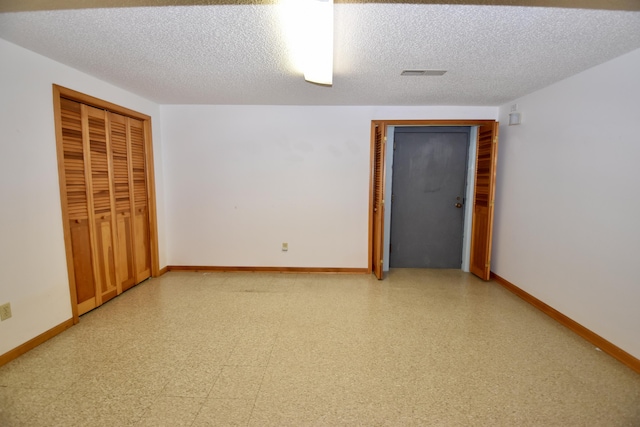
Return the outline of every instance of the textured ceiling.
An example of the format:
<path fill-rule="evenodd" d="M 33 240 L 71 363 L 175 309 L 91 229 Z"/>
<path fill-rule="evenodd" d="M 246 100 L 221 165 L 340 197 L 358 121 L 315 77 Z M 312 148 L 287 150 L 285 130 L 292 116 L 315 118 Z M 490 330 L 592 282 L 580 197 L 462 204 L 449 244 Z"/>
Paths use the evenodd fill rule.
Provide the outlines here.
<path fill-rule="evenodd" d="M 335 4 L 334 83 L 331 88 L 306 83 L 290 58 L 290 50 L 281 29 L 281 7 L 277 4 L 245 4 L 87 9 L 0 13 L 0 37 L 162 104 L 282 104 L 305 105 L 499 105 L 640 47 L 640 12 L 584 9 L 571 9 L 507 6 L 445 5 L 410 3 L 339 3 Z M 443 77 L 400 77 L 402 69 L 448 69 Z"/>

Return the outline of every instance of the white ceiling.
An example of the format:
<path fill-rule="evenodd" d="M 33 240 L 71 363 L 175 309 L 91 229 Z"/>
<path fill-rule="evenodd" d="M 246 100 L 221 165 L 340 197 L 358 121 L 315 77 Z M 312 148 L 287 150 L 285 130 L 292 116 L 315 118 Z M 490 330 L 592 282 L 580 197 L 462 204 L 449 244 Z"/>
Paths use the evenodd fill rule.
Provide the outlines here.
<path fill-rule="evenodd" d="M 339 3 L 335 5 L 334 83 L 331 88 L 306 83 L 290 59 L 290 51 L 280 25 L 280 6 L 276 4 L 247 4 L 60 10 L 0 13 L 0 37 L 162 104 L 279 104 L 302 105 L 499 105 L 640 47 L 640 11 L 627 11 L 530 7 L 380 3 Z M 400 77 L 402 69 L 448 69 L 443 77 Z"/>

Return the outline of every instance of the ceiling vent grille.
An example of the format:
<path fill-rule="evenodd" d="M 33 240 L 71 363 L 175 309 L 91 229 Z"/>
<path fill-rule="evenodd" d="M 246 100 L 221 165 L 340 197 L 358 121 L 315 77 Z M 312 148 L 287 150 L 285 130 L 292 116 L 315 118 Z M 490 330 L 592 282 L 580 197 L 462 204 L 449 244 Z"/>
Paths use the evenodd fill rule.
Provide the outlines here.
<path fill-rule="evenodd" d="M 411 70 L 403 70 L 401 73 L 402 76 L 441 76 L 443 75 L 448 71 L 444 70 L 419 70 L 413 69 Z"/>

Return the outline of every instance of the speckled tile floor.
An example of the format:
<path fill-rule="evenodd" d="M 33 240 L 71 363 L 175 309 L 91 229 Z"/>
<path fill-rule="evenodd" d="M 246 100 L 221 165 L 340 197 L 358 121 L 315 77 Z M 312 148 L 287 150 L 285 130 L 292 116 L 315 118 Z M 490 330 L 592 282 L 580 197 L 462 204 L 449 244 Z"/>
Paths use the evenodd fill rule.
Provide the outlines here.
<path fill-rule="evenodd" d="M 147 281 L 82 317 L 80 323 L 30 352 L 0 368 L 0 426 L 26 426 L 341 426 L 640 426 L 640 376 L 496 284 L 483 282 L 458 270 L 393 270 L 382 283 L 367 275 L 262 274 L 256 273 L 172 273 Z"/>

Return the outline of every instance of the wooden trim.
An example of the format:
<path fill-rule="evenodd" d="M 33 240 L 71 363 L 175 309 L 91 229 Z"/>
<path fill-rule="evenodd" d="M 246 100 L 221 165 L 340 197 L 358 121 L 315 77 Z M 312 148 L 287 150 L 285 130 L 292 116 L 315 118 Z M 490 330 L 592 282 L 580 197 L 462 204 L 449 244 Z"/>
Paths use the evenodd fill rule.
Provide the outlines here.
<path fill-rule="evenodd" d="M 382 125 L 384 122 L 375 121 L 371 121 L 370 140 L 370 181 L 369 196 L 368 219 L 369 228 L 368 239 L 368 266 L 367 268 L 369 272 L 373 272 L 373 226 L 374 216 L 373 212 L 374 196 L 374 187 L 375 183 L 374 181 L 375 159 L 375 130 L 378 125 Z"/>
<path fill-rule="evenodd" d="M 305 267 L 249 267 L 227 266 L 175 266 L 171 265 L 164 268 L 170 271 L 185 271 L 200 272 L 204 271 L 209 272 L 253 272 L 258 273 L 263 272 L 286 273 L 321 273 L 344 274 L 368 274 L 370 271 L 366 268 L 327 268 Z"/>
<path fill-rule="evenodd" d="M 110 213 L 111 235 L 111 241 L 113 250 L 114 274 L 115 279 L 116 295 L 122 294 L 122 279 L 120 276 L 120 270 L 117 265 L 119 256 L 119 241 L 117 233 L 117 217 L 115 195 L 115 175 L 113 161 L 113 153 L 111 137 L 112 125 L 111 120 L 111 116 L 109 112 L 105 112 L 105 136 L 107 151 L 108 182 L 110 197 Z"/>
<path fill-rule="evenodd" d="M 135 191 L 135 185 L 133 176 L 132 141 L 131 124 L 132 120 L 130 117 L 126 117 L 125 122 L 127 162 L 127 167 L 129 191 L 129 206 L 130 228 L 131 241 L 130 246 L 132 262 L 132 269 L 133 283 L 126 288 L 129 289 L 136 285 L 138 275 L 137 268 L 137 256 L 138 256 L 136 248 L 136 230 L 137 226 L 136 222 Z"/>
<path fill-rule="evenodd" d="M 59 96 L 77 101 L 94 107 L 100 109 L 106 110 L 126 116 L 139 119 L 144 121 L 151 120 L 150 116 L 135 111 L 101 99 L 87 95 L 65 87 L 54 84 L 53 83 L 54 93 L 55 94 L 56 89 Z"/>
<path fill-rule="evenodd" d="M 50 329 L 28 341 L 17 347 L 1 355 L 0 356 L 0 366 L 2 366 L 22 355 L 71 327 L 76 323 L 72 317 L 64 322 Z"/>
<path fill-rule="evenodd" d="M 155 276 L 153 277 L 158 277 L 163 275 L 169 271 L 168 266 L 164 266 L 166 267 L 159 269 L 158 274 L 159 275 Z"/>
<path fill-rule="evenodd" d="M 495 273 L 491 271 L 491 279 L 552 318 L 586 340 L 633 370 L 640 374 L 640 360 L 602 337 L 573 320 L 557 310 L 538 299 Z"/>
<path fill-rule="evenodd" d="M 79 315 L 82 315 L 92 310 L 98 306 L 97 301 L 97 296 L 94 297 L 89 299 L 77 305 L 76 310 L 78 311 Z"/>
<path fill-rule="evenodd" d="M 156 277 L 160 275 L 159 258 L 158 230 L 157 221 L 156 196 L 155 185 L 155 176 L 153 154 L 151 117 L 143 121 L 144 128 L 145 160 L 145 166 L 147 189 L 147 199 L 149 230 L 149 246 L 151 261 L 151 273 L 152 277 Z"/>
<path fill-rule="evenodd" d="M 478 126 L 492 124 L 497 122 L 496 120 L 482 119 L 471 119 L 467 120 L 461 119 L 455 119 L 453 120 L 375 120 L 374 122 L 380 125 L 389 126 Z"/>
<path fill-rule="evenodd" d="M 67 199 L 65 167 L 64 160 L 64 150 L 61 119 L 60 88 L 53 84 L 53 99 L 56 145 L 58 170 L 63 226 L 63 232 L 65 244 L 66 262 L 69 281 L 69 289 L 71 301 L 73 324 L 79 323 L 79 316 L 77 304 L 77 296 L 74 270 L 71 234 L 69 224 L 68 203 Z"/>

